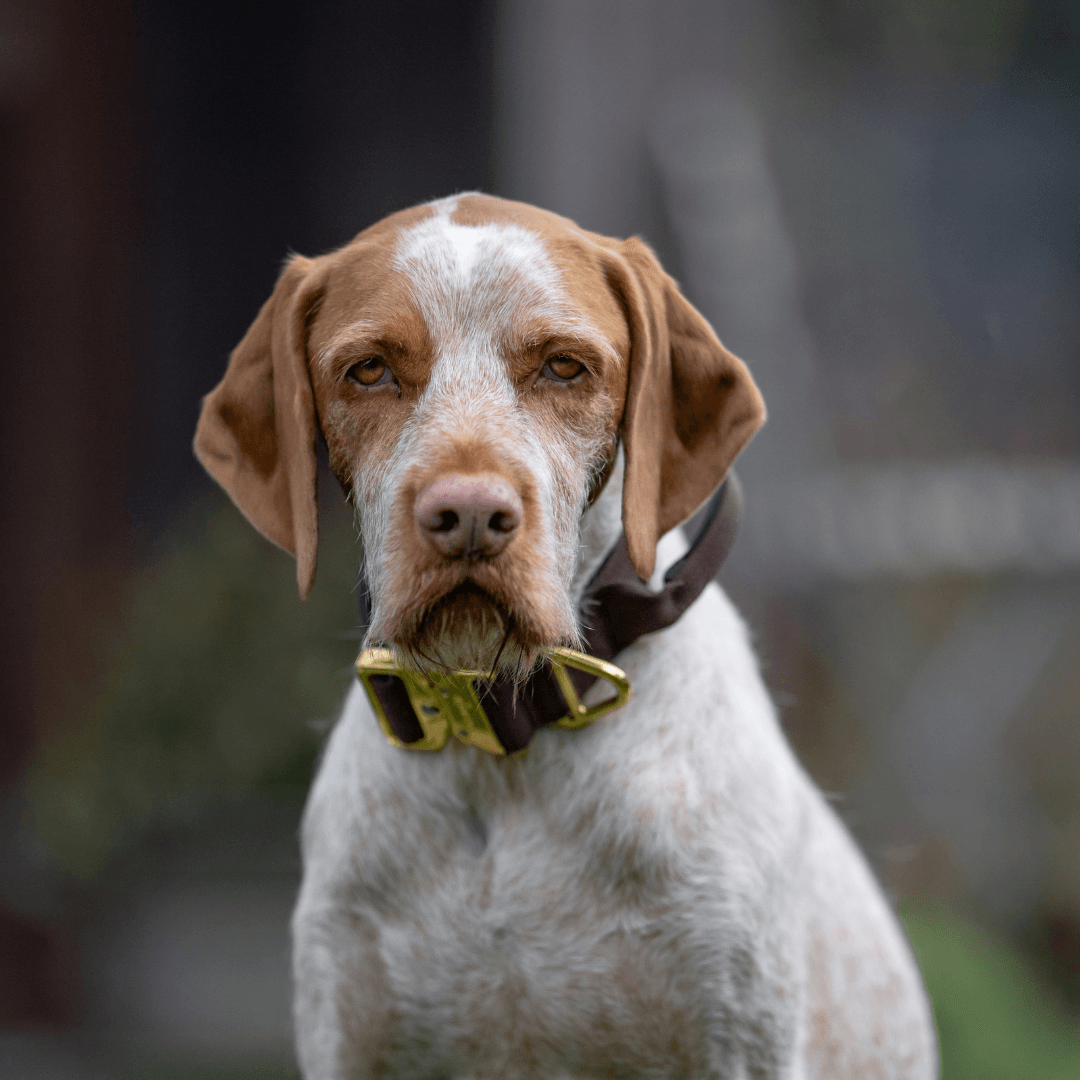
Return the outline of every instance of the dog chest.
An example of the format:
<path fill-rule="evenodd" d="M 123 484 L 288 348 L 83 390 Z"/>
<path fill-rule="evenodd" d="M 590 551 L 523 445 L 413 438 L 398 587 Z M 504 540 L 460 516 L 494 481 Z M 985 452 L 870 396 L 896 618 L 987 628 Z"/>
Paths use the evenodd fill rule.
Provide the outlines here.
<path fill-rule="evenodd" d="M 776 1028 L 772 1043 L 783 1044 L 794 1000 L 778 1001 L 774 994 L 776 946 L 753 935 L 756 881 L 748 868 L 717 856 L 727 844 L 714 810 L 733 828 L 741 827 L 702 786 L 690 762 L 668 759 L 655 769 L 640 769 L 613 729 L 587 733 L 543 733 L 522 763 L 493 760 L 466 746 L 435 756 L 406 754 L 380 743 L 373 718 L 361 712 L 343 720 L 314 794 L 307 849 L 308 879 L 313 893 L 347 895 L 350 909 L 370 929 L 381 986 L 380 1053 L 390 1075 L 426 1075 L 437 1061 L 442 1075 L 477 1075 L 476 1062 L 488 1062 L 494 1075 L 521 1075 L 522 1062 L 535 1061 L 538 1075 L 603 1073 L 615 1061 L 627 1075 L 665 1072 L 701 1074 L 719 1055 L 738 1052 L 724 1041 L 742 1027 L 736 1015 L 755 1011 L 755 1029 Z M 347 839 L 347 856 L 318 846 L 336 833 Z M 350 762 L 365 775 L 359 799 Z M 317 811 L 333 805 L 334 829 Z M 338 881 L 331 891 L 322 875 L 331 869 Z M 336 828 L 354 814 L 350 828 Z"/>
<path fill-rule="evenodd" d="M 557 1075 L 567 1070 L 600 1073 L 616 1064 L 629 1075 L 644 1075 L 661 1067 L 692 1075 L 704 1072 L 715 1027 L 717 1002 L 702 991 L 717 980 L 707 969 L 717 950 L 701 946 L 701 902 L 683 875 L 667 876 L 671 868 L 647 867 L 634 859 L 603 866 L 620 853 L 568 845 L 542 822 L 509 818 L 487 822 L 484 843 L 465 835 L 478 826 L 466 822 L 459 847 L 424 884 L 397 901 L 396 911 L 371 912 L 389 993 L 390 1071 L 410 1075 L 421 1057 L 430 1066 L 438 1060 L 449 1074 L 486 1062 L 503 1075 L 527 1075 L 526 1062 L 534 1062 L 540 1075 Z M 725 928 L 716 921 L 708 932 L 722 938 Z"/>

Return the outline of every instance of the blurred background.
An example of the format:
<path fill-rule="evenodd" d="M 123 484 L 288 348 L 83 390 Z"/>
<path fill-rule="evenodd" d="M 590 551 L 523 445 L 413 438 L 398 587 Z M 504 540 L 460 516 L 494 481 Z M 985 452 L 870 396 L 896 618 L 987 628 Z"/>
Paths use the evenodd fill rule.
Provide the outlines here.
<path fill-rule="evenodd" d="M 197 467 L 189 448 L 199 405 L 271 288 L 286 252 L 323 253 L 392 210 L 473 187 L 542 204 L 602 233 L 644 236 L 762 385 L 771 419 L 740 463 L 747 504 L 740 540 L 721 578 L 747 616 L 792 744 L 849 825 L 902 912 L 935 1003 L 947 1078 L 1080 1077 L 1080 3 L 1057 0 L 393 0 L 232 6 L 193 0 L 6 0 L 0 8 L 0 349 L 3 355 L 0 716 L 0 1080 L 263 1080 L 292 1077 L 287 921 L 298 878 L 297 821 L 321 740 L 347 685 L 357 643 L 352 591 L 359 547 L 334 481 L 322 476 L 323 549 L 313 598 L 297 601 L 291 561 L 255 534 Z"/>

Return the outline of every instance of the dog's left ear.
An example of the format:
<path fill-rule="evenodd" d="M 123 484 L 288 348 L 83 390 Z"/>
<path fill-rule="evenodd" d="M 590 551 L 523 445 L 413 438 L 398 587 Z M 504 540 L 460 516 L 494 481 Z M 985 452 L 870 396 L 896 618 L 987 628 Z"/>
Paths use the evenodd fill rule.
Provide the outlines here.
<path fill-rule="evenodd" d="M 630 328 L 631 350 L 626 403 L 622 427 L 625 462 L 623 524 L 630 560 L 641 579 L 649 579 L 655 567 L 656 544 L 662 535 L 692 515 L 721 483 L 733 461 L 765 420 L 765 404 L 745 364 L 723 347 L 705 318 L 686 300 L 645 243 L 633 237 L 617 247 L 617 260 L 609 266 L 609 280 L 622 296 Z"/>
<path fill-rule="evenodd" d="M 321 294 L 321 282 L 313 281 L 313 261 L 296 255 L 283 269 L 274 291 L 231 356 L 224 378 L 205 399 L 194 441 L 196 457 L 261 534 L 296 556 L 298 589 L 303 599 L 309 594 L 315 579 L 317 540 L 316 473 L 317 419 L 306 354 L 308 322 Z"/>

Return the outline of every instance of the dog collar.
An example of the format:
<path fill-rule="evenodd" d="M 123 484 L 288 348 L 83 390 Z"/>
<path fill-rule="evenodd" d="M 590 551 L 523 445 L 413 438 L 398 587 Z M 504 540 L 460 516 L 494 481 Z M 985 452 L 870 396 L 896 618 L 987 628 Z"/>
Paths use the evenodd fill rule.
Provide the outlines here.
<path fill-rule="evenodd" d="M 538 729 L 553 724 L 568 728 L 579 728 L 625 704 L 631 692 L 625 673 L 610 661 L 642 635 L 662 630 L 676 622 L 719 571 L 734 542 L 741 503 L 741 486 L 732 471 L 710 500 L 689 551 L 666 572 L 662 589 L 654 593 L 638 578 L 629 559 L 623 536 L 586 588 L 580 611 L 588 653 L 562 648 L 550 649 L 538 669 L 516 688 L 510 678 L 466 670 L 424 673 L 400 667 L 392 650 L 379 648 L 362 650 L 355 667 L 384 733 L 392 744 L 407 749 L 433 751 L 441 749 L 451 736 L 493 754 L 512 754 L 525 749 Z M 614 695 L 588 707 L 580 700 L 597 679 L 605 679 L 614 690 Z M 370 617 L 367 584 L 362 574 L 358 589 L 361 625 L 366 627 Z"/>

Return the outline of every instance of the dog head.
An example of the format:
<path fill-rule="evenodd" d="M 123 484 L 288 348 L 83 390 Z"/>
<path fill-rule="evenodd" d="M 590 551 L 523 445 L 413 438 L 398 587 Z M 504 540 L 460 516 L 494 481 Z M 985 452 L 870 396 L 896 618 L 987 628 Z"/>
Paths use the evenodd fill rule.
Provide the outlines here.
<path fill-rule="evenodd" d="M 305 597 L 314 582 L 316 556 L 316 438 L 321 428 L 332 468 L 357 511 L 373 605 L 369 641 L 390 643 L 419 665 L 488 668 L 498 656 L 504 669 L 524 673 L 544 648 L 578 640 L 570 587 L 577 561 L 579 517 L 607 479 L 621 441 L 625 457 L 621 515 L 631 561 L 642 579 L 652 574 L 658 537 L 691 515 L 708 498 L 765 417 L 763 402 L 744 364 L 724 348 L 642 241 L 604 238 L 537 208 L 482 195 L 462 195 L 392 215 L 329 256 L 290 259 L 272 295 L 233 354 L 223 381 L 206 399 L 194 442 L 198 458 L 260 532 L 296 556 L 299 591 Z"/>

